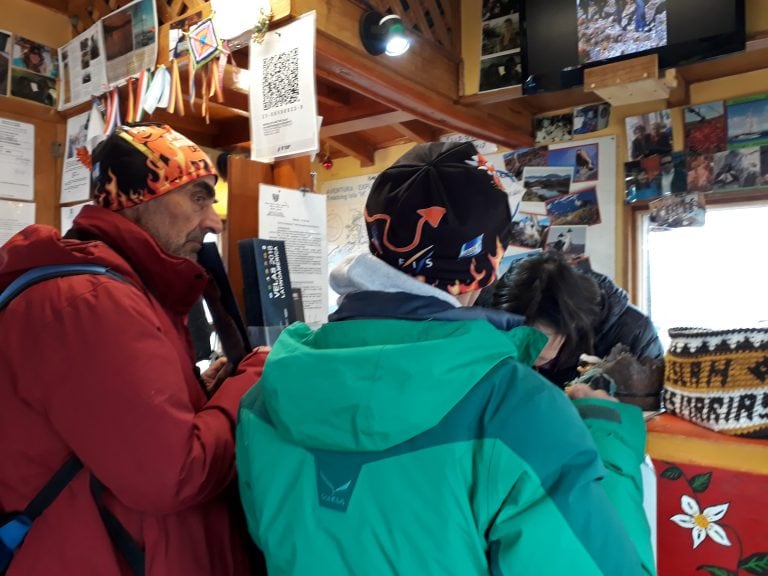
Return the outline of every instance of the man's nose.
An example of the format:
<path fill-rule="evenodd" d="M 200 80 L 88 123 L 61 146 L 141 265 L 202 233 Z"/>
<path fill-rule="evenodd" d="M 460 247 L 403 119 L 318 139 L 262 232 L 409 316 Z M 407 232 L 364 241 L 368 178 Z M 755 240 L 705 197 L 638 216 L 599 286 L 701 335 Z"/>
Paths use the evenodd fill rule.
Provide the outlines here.
<path fill-rule="evenodd" d="M 223 230 L 223 223 L 221 219 L 214 209 L 212 205 L 207 207 L 201 223 L 201 226 L 209 232 L 216 234 L 221 234 Z"/>

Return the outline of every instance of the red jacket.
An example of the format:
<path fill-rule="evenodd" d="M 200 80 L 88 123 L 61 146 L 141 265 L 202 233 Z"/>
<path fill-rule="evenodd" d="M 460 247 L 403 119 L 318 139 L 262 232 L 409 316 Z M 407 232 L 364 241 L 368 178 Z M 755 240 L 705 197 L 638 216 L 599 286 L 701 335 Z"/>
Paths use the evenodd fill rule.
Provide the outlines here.
<path fill-rule="evenodd" d="M 198 264 L 166 254 L 147 233 L 123 217 L 102 208 L 88 206 L 75 221 L 79 229 L 104 241 L 64 241 L 52 227 L 30 226 L 0 247 L 0 291 L 27 268 L 56 263 L 90 263 L 107 265 L 131 281 L 131 285 L 105 276 L 85 275 L 53 279 L 26 289 L 0 315 L 0 510 L 21 510 L 73 451 L 86 466 L 36 522 L 11 565 L 8 575 L 116 576 L 130 573 L 109 540 L 88 487 L 90 471 L 106 486 L 105 503 L 145 549 L 147 576 L 246 575 L 242 532 L 236 528 L 228 506 L 239 504 L 230 497 L 234 470 L 234 428 L 240 396 L 260 377 L 265 354 L 258 351 L 247 358 L 209 401 L 194 374 L 192 348 L 184 318 L 204 287 L 206 276 Z"/>

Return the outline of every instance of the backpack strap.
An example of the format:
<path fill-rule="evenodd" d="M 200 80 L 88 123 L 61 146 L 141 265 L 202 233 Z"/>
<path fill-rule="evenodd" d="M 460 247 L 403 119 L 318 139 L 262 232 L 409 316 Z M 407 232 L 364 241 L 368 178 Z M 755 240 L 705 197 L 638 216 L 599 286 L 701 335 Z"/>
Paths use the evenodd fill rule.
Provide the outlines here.
<path fill-rule="evenodd" d="M 7 514 L 5 520 L 0 526 L 0 572 L 4 573 L 16 549 L 20 546 L 31 527 L 33 522 L 58 496 L 82 468 L 82 464 L 76 456 L 72 454 L 40 490 L 26 507 L 23 512 L 14 514 Z"/>
<path fill-rule="evenodd" d="M 0 526 L 0 572 L 4 573 L 10 562 L 16 549 L 21 545 L 33 522 L 52 503 L 83 467 L 82 463 L 76 455 L 72 454 L 35 496 L 22 513 L 13 515 L 10 520 Z M 0 310 L 4 309 L 13 299 L 30 286 L 54 278 L 86 274 L 106 275 L 123 282 L 129 282 L 126 278 L 106 266 L 86 264 L 63 264 L 61 265 L 50 265 L 33 268 L 20 275 L 0 293 Z M 127 562 L 136 576 L 143 576 L 145 572 L 145 562 L 144 551 L 135 541 L 130 534 L 103 502 L 103 485 L 92 475 L 89 488 L 97 505 L 103 523 L 112 542 Z"/>
<path fill-rule="evenodd" d="M 49 279 L 60 277 L 85 274 L 107 275 L 122 281 L 127 281 L 124 277 L 106 266 L 87 264 L 64 264 L 60 265 L 50 265 L 37 267 L 26 271 L 9 284 L 6 288 L 0 295 L 0 311 L 14 298 L 27 288 L 33 285 Z"/>

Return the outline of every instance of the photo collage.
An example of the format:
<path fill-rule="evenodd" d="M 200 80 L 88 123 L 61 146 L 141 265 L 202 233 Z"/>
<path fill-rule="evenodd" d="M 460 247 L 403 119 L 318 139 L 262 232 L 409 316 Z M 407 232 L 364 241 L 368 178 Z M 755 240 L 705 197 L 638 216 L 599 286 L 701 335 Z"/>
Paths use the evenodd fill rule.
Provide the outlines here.
<path fill-rule="evenodd" d="M 479 90 L 482 92 L 522 84 L 522 68 L 520 14 L 519 0 L 483 0 L 482 21 L 482 33 L 480 71 L 480 85 Z"/>
<path fill-rule="evenodd" d="M 586 258 L 587 238 L 586 228 L 601 223 L 600 213 L 596 187 L 599 176 L 599 146 L 596 142 L 571 146 L 552 148 L 545 146 L 514 150 L 503 154 L 505 169 L 509 174 L 522 183 L 524 190 L 519 209 L 513 219 L 511 247 L 526 250 L 554 250 L 562 253 L 574 263 Z"/>
<path fill-rule="evenodd" d="M 39 103 L 48 106 L 55 106 L 57 98 L 57 89 L 58 67 L 56 50 L 25 38 L 0 30 L 0 96 L 11 96 Z"/>
<path fill-rule="evenodd" d="M 543 115 L 534 117 L 534 135 L 536 144 L 545 144 L 570 141 L 574 135 L 582 135 L 607 129 L 610 118 L 611 106 L 607 103 L 602 103 L 577 107 L 570 112 L 554 115 Z"/>
<path fill-rule="evenodd" d="M 651 201 L 662 198 L 667 200 L 655 205 L 661 212 L 651 219 L 657 227 L 667 222 L 668 227 L 699 225 L 704 221 L 699 216 L 704 210 L 704 193 L 752 189 L 768 185 L 768 94 L 760 94 L 744 98 L 688 105 L 683 108 L 683 151 L 673 151 L 674 140 L 669 110 L 627 118 L 626 124 L 628 160 L 625 164 L 626 202 Z M 677 200 L 666 199 L 677 194 Z"/>

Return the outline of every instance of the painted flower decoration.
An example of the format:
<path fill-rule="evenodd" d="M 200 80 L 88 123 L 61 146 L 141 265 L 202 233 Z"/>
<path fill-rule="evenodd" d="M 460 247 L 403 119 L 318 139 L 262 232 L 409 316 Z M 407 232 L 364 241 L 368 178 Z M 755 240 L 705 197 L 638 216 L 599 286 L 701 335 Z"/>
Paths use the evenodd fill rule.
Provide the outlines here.
<path fill-rule="evenodd" d="M 683 495 L 681 499 L 681 506 L 684 513 L 675 515 L 669 519 L 682 528 L 692 529 L 693 546 L 694 550 L 708 536 L 717 543 L 724 546 L 730 546 L 731 544 L 723 528 L 715 523 L 724 517 L 729 507 L 728 503 L 705 508 L 702 513 L 699 505 L 695 499 L 687 495 Z"/>

